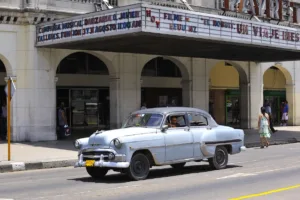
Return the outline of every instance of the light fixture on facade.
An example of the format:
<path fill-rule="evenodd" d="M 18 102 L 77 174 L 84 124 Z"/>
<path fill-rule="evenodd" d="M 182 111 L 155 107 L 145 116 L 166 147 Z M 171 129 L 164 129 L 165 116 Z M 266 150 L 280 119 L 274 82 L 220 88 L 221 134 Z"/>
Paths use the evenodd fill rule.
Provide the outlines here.
<path fill-rule="evenodd" d="M 181 0 L 181 1 L 190 11 L 194 11 L 192 7 L 190 6 L 186 0 Z"/>
<path fill-rule="evenodd" d="M 109 0 L 102 0 L 98 3 L 94 3 L 95 9 L 97 11 L 112 9 L 114 7 L 110 5 Z"/>

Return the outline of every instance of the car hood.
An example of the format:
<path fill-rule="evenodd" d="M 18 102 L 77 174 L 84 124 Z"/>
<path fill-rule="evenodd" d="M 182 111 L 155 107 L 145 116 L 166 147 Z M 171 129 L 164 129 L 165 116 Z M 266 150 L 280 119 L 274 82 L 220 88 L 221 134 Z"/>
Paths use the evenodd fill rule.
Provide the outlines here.
<path fill-rule="evenodd" d="M 132 127 L 131 127 L 129 128 L 125 128 L 112 130 L 106 131 L 101 132 L 101 131 L 93 133 L 89 138 L 89 140 L 88 144 L 94 146 L 100 146 L 103 148 L 109 148 L 110 144 L 113 139 L 118 138 L 122 140 L 122 137 L 138 135 L 144 134 L 155 133 L 157 132 L 157 129 L 153 128 Z"/>

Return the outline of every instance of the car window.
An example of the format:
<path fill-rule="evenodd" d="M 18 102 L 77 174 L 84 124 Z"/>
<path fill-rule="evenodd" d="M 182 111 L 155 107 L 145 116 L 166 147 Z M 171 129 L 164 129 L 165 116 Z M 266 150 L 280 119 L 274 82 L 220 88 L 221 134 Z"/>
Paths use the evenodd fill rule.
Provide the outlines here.
<path fill-rule="evenodd" d="M 161 123 L 163 119 L 163 115 L 159 114 L 151 113 L 141 113 L 139 114 L 134 114 L 130 116 L 127 120 L 127 121 L 123 127 L 125 128 L 130 127 L 155 127 L 160 126 Z"/>
<path fill-rule="evenodd" d="M 188 117 L 191 128 L 193 126 L 208 126 L 208 122 L 207 118 L 200 113 L 188 113 Z"/>
<path fill-rule="evenodd" d="M 187 123 L 185 119 L 185 115 L 181 114 L 177 115 L 169 115 L 166 120 L 165 124 L 169 126 L 170 128 L 183 127 L 187 126 Z"/>

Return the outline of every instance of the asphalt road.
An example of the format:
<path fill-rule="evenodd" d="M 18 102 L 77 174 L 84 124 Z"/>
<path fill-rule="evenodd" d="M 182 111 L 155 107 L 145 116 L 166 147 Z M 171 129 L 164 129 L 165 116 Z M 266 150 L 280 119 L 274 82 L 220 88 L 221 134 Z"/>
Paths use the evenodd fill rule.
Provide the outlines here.
<path fill-rule="evenodd" d="M 68 168 L 19 172 L 0 174 L 0 199 L 12 199 L 29 200 L 43 199 L 75 200 L 80 199 L 98 200 L 100 199 L 111 200 L 194 200 L 205 199 L 216 200 L 235 199 L 233 200 L 246 199 L 253 199 L 257 200 L 270 199 L 274 200 L 291 199 L 298 199 L 300 192 L 300 144 L 289 144 L 291 145 L 272 146 L 267 149 L 249 149 L 245 152 L 234 156 L 230 156 L 229 166 L 226 170 L 211 171 L 207 163 L 192 163 L 186 166 L 183 170 L 177 171 L 170 168 L 169 166 L 152 169 L 149 178 L 144 181 L 131 181 L 125 176 L 111 171 L 103 181 L 96 181 L 89 177 L 83 168 L 80 169 Z"/>

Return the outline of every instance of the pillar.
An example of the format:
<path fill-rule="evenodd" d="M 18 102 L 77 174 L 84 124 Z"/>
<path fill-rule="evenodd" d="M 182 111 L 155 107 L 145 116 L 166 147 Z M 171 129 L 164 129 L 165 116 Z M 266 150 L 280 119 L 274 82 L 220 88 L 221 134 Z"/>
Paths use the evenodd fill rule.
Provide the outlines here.
<path fill-rule="evenodd" d="M 209 106 L 209 75 L 207 72 L 206 59 L 198 58 L 193 58 L 192 62 L 191 81 L 191 106 L 193 107 L 202 109 L 208 112 Z"/>
<path fill-rule="evenodd" d="M 250 84 L 246 83 L 240 83 L 240 89 L 241 93 L 240 100 L 240 118 L 241 122 L 240 122 L 242 130 L 243 129 L 247 129 L 251 127 L 250 125 L 249 114 L 250 107 L 249 100 L 249 90 Z"/>
<path fill-rule="evenodd" d="M 191 95 L 192 81 L 190 80 L 183 80 L 181 81 L 182 91 L 182 104 L 184 107 L 188 107 L 192 105 L 191 102 Z"/>
<path fill-rule="evenodd" d="M 111 78 L 110 85 L 110 101 L 111 111 L 110 116 L 111 124 L 111 128 L 119 128 L 127 117 L 133 112 L 140 109 L 141 105 L 141 82 L 140 77 L 141 75 L 136 72 L 138 72 L 137 67 L 137 59 L 136 55 L 130 54 L 120 53 L 114 61 L 113 65 L 117 66 L 118 72 Z"/>
<path fill-rule="evenodd" d="M 121 124 L 120 117 L 120 79 L 115 77 L 111 77 L 110 80 L 110 129 L 114 129 L 119 128 L 120 124 Z"/>
<path fill-rule="evenodd" d="M 294 107 L 294 125 L 300 126 L 300 63 L 299 61 L 295 61 L 294 64 L 295 65 L 294 68 L 295 71 L 293 72 L 297 75 L 293 76 L 295 77 L 294 84 Z M 300 12 L 300 9 L 299 10 Z"/>
<path fill-rule="evenodd" d="M 295 100 L 295 93 L 294 88 L 295 90 L 294 84 L 286 84 L 286 98 L 288 102 L 289 107 L 289 111 L 288 115 L 289 117 L 288 121 L 288 125 L 296 125 L 294 108 Z"/>
<path fill-rule="evenodd" d="M 56 140 L 56 96 L 55 73 L 55 68 L 51 62 L 51 50 L 47 49 L 37 49 L 34 47 L 35 33 L 35 26 L 30 25 L 26 27 L 25 35 L 24 33 L 18 39 L 23 42 L 19 44 L 21 49 L 18 52 L 18 58 L 16 72 L 17 80 L 18 80 L 16 93 L 13 100 L 13 117 L 12 140 L 16 142 L 23 141 L 31 141 L 29 142 L 43 141 Z"/>
<path fill-rule="evenodd" d="M 249 128 L 257 128 L 258 126 L 258 116 L 260 112 L 260 108 L 263 104 L 263 75 L 261 72 L 261 64 L 259 63 L 257 64 L 253 62 L 250 62 L 249 67 L 249 115 L 248 119 L 249 121 Z"/>

